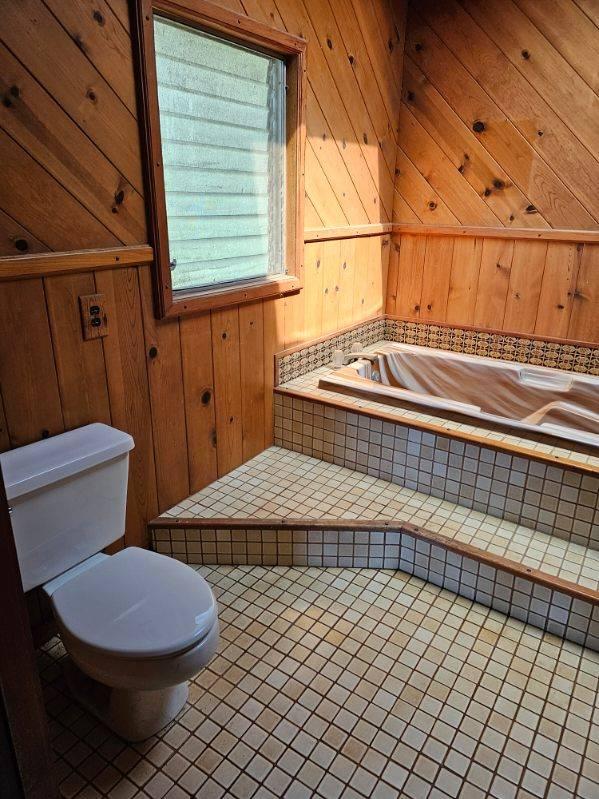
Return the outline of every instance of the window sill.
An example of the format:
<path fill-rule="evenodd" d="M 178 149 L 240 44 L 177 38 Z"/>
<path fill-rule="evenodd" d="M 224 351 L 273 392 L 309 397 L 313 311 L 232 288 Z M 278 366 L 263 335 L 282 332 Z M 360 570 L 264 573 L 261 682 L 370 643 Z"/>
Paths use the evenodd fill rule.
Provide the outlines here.
<path fill-rule="evenodd" d="M 295 276 L 277 275 L 246 282 L 242 284 L 233 284 L 228 287 L 218 286 L 213 289 L 197 291 L 176 291 L 172 293 L 173 301 L 165 310 L 161 317 L 169 318 L 211 310 L 224 308 L 261 299 L 276 298 L 299 292 L 302 287 L 301 280 Z"/>

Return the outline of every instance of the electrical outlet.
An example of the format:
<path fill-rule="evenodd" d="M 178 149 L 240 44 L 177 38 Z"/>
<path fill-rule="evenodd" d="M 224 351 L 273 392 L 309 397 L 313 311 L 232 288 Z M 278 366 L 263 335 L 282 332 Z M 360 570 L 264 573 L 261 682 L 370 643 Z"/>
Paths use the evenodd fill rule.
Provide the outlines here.
<path fill-rule="evenodd" d="M 79 301 L 83 333 L 84 340 L 100 338 L 108 335 L 108 321 L 104 306 L 104 294 L 92 294 L 88 295 L 79 296 Z"/>

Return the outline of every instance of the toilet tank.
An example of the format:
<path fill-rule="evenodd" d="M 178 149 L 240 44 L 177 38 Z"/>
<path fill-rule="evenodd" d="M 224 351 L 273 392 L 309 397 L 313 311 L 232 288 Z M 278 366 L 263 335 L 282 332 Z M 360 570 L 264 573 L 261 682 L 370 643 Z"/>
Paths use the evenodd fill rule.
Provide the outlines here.
<path fill-rule="evenodd" d="M 46 582 L 98 552 L 124 535 L 125 522 L 129 453 L 134 445 L 133 439 L 127 434 L 104 424 L 96 423 L 1 454 L 0 459 L 24 590 L 29 590 Z"/>

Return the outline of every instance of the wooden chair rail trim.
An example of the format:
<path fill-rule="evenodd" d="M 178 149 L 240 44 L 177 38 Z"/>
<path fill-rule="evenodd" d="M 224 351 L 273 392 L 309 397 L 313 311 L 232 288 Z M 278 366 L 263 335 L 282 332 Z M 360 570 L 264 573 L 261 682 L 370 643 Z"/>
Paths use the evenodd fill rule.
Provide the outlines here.
<path fill-rule="evenodd" d="M 66 252 L 53 252 L 0 258 L 0 280 L 11 280 L 29 278 L 37 278 L 61 274 L 85 272 L 147 264 L 153 262 L 153 249 L 148 245 L 134 245 L 122 247 L 94 249 Z"/>
<path fill-rule="evenodd" d="M 479 226 L 439 226 L 405 223 L 393 223 L 393 233 L 417 235 L 438 236 L 459 236 L 489 238 L 522 239 L 541 241 L 558 241 L 584 243 L 599 243 L 599 230 L 571 229 L 553 229 L 489 227 Z"/>
<path fill-rule="evenodd" d="M 426 542 L 437 545 L 463 556 L 508 572 L 516 577 L 533 581 L 551 589 L 561 591 L 574 598 L 595 603 L 599 602 L 599 592 L 512 561 L 502 556 L 486 552 L 470 544 L 446 538 L 442 535 L 410 523 L 376 520 L 290 518 L 241 518 L 237 517 L 204 519 L 179 517 L 170 519 L 159 517 L 148 523 L 149 529 L 229 529 L 344 530 L 406 533 Z"/>
<path fill-rule="evenodd" d="M 304 230 L 304 242 L 312 242 L 330 240 L 337 240 L 367 236 L 386 235 L 393 231 L 393 223 L 375 223 L 365 225 L 334 227 L 310 228 Z"/>
<path fill-rule="evenodd" d="M 564 457 L 548 454 L 532 449 L 505 442 L 496 441 L 481 435 L 474 434 L 433 423 L 411 418 L 407 419 L 382 410 L 366 409 L 341 399 L 332 399 L 305 391 L 275 386 L 274 391 L 279 394 L 318 403 L 341 410 L 386 421 L 406 427 L 412 427 L 436 434 L 475 444 L 500 452 L 504 452 L 517 456 L 523 456 L 533 460 L 555 466 L 566 467 L 586 475 L 594 475 L 599 474 L 599 466 L 581 463 Z"/>

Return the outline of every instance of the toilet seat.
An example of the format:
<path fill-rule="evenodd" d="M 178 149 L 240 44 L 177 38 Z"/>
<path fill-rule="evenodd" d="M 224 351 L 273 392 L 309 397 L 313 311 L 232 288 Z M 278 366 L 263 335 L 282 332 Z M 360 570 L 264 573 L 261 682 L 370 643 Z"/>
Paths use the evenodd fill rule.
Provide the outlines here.
<path fill-rule="evenodd" d="M 217 606 L 209 585 L 199 574 L 187 565 L 166 556 L 135 547 L 129 547 L 110 557 L 103 558 L 95 565 L 76 574 L 53 591 L 51 598 L 54 611 L 60 626 L 67 635 L 85 647 L 112 658 L 138 660 L 171 657 L 197 646 L 217 626 Z"/>

